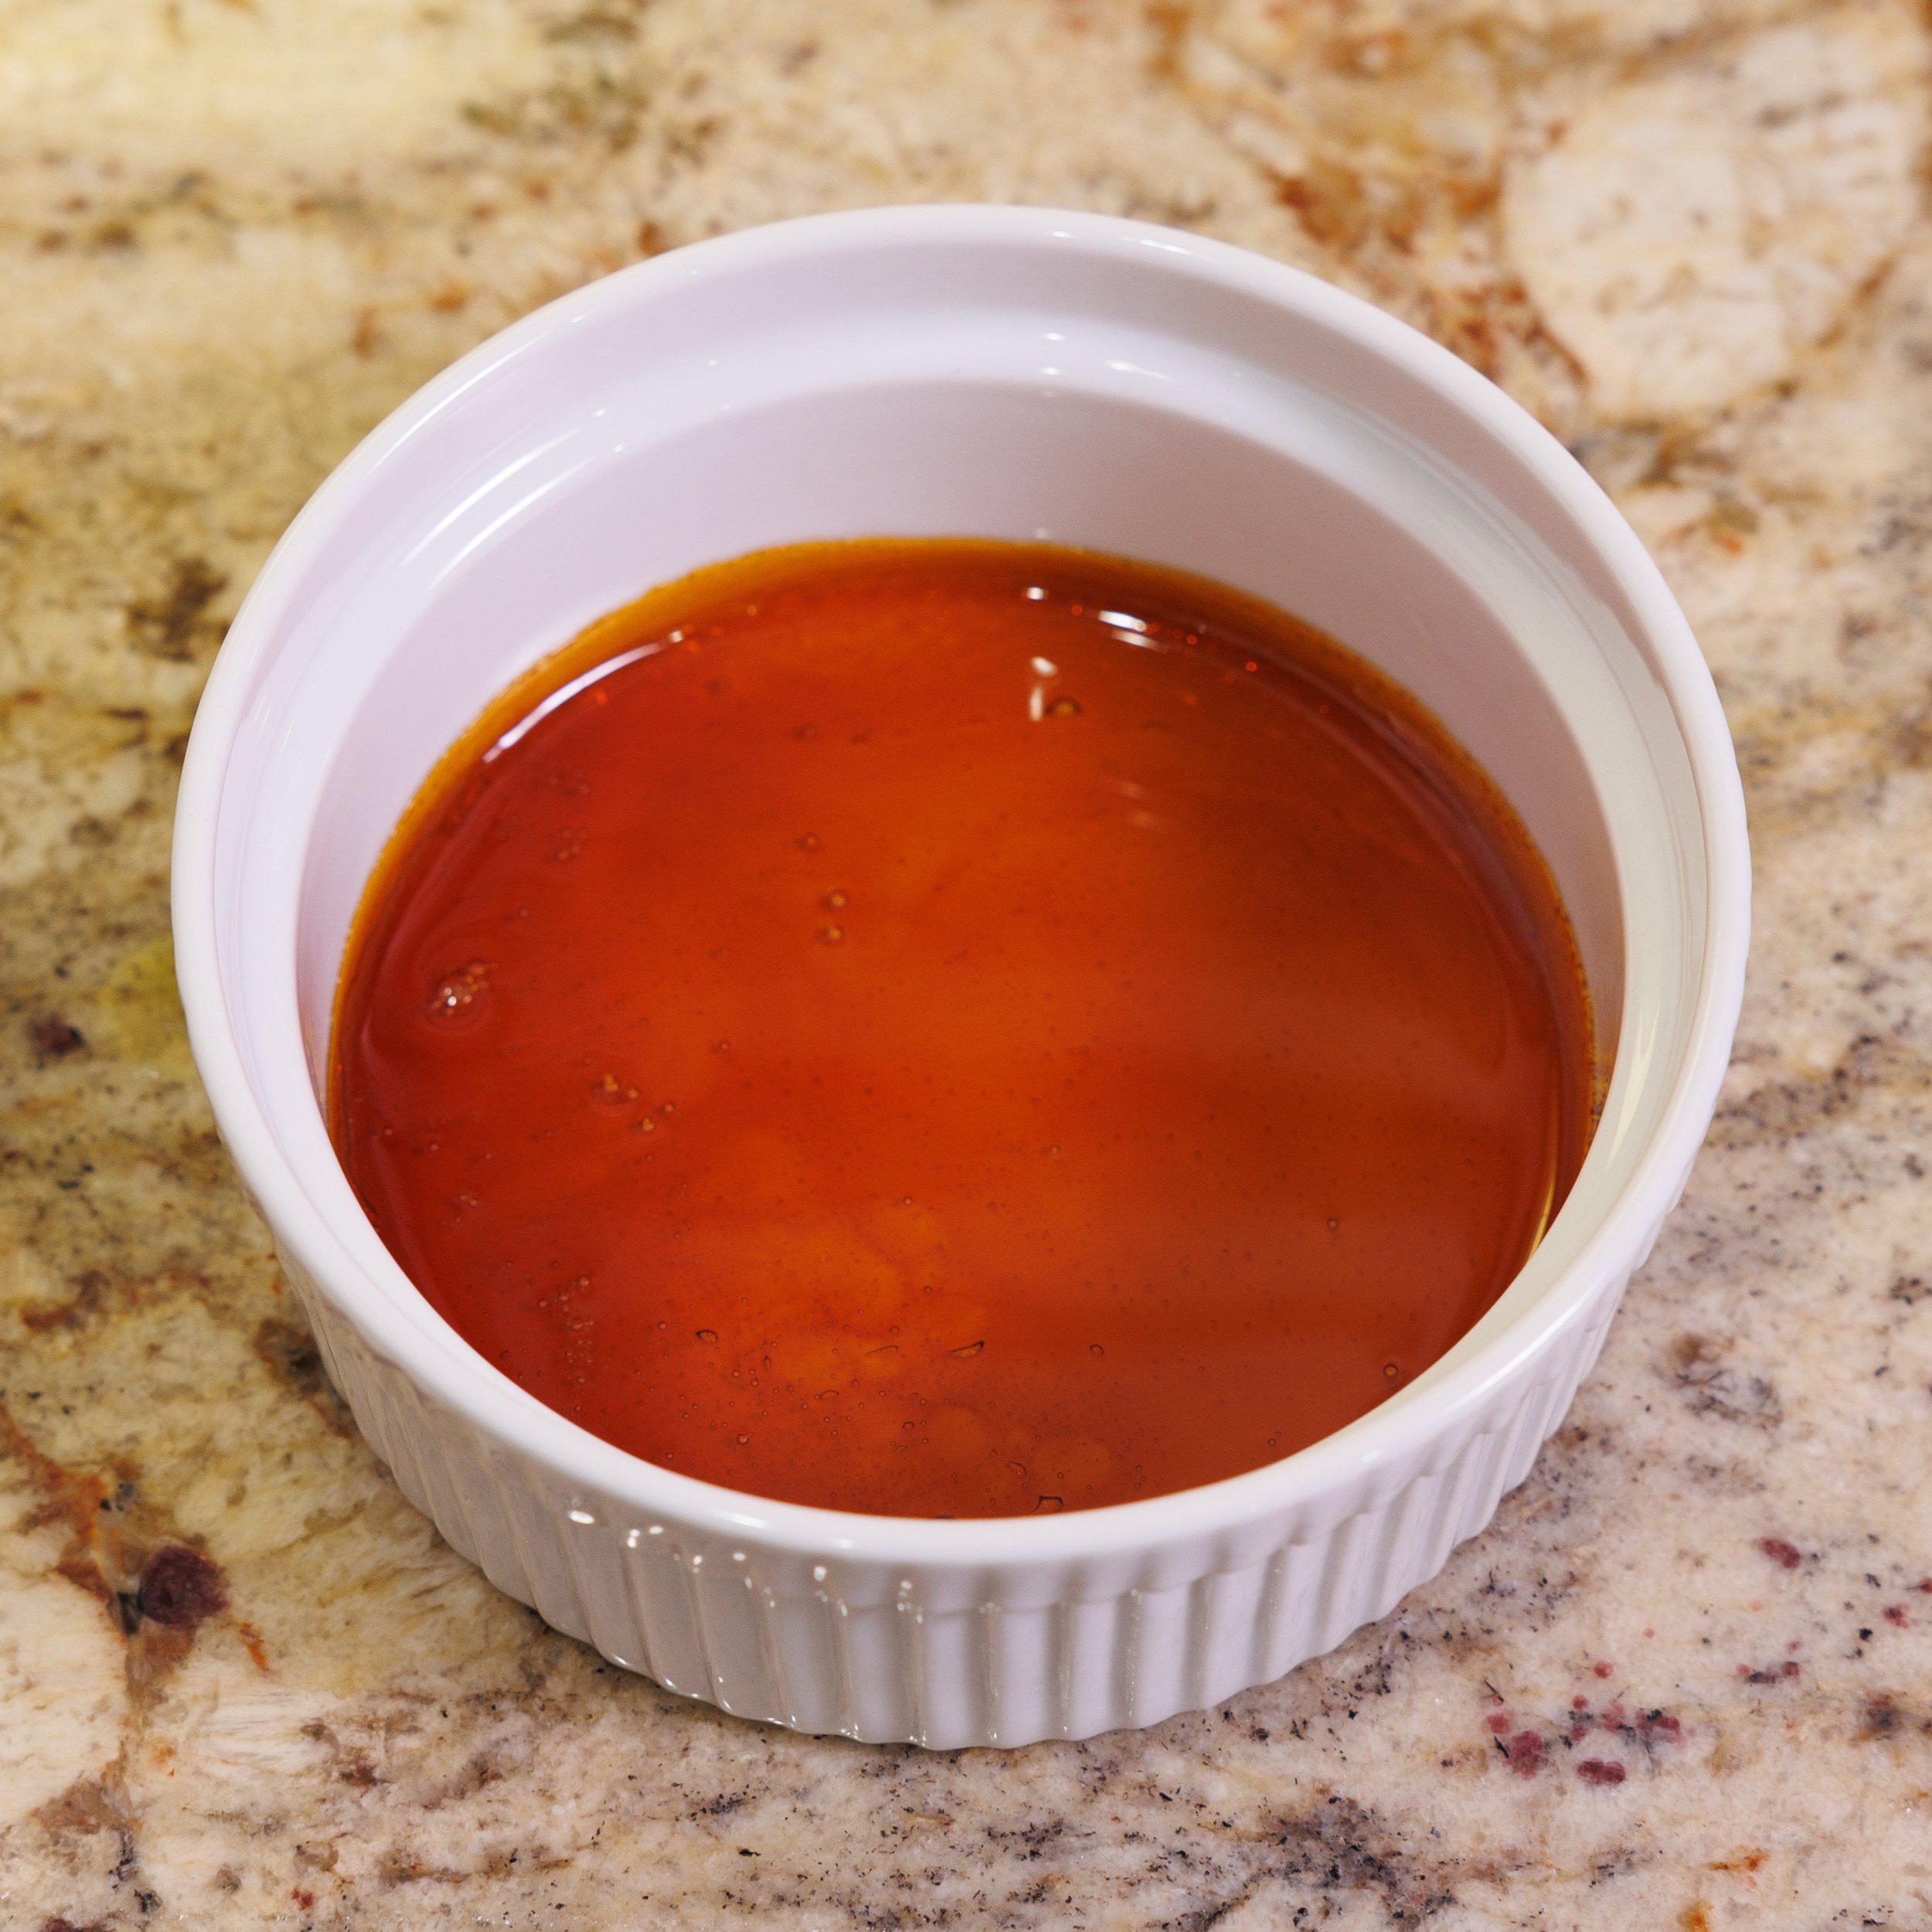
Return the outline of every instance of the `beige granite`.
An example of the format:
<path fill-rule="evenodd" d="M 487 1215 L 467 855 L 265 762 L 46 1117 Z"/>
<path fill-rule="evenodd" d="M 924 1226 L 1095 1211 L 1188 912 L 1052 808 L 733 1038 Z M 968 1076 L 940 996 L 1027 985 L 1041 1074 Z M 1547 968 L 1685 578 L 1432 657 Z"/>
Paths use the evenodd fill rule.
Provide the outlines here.
<path fill-rule="evenodd" d="M 0 1927 L 708 1926 L 750 1917 L 779 1927 L 1685 1928 L 1932 1925 L 1932 233 L 1923 208 L 1927 25 L 1893 0 L 0 0 Z M 1726 1099 L 1692 1185 L 1563 1430 L 1493 1526 L 1388 1619 L 1281 1682 L 1148 1733 L 1002 1755 L 871 1749 L 746 1726 L 623 1676 L 490 1590 L 400 1498 L 335 1404 L 213 1134 L 181 1036 L 166 942 L 166 832 L 184 732 L 225 621 L 281 526 L 355 437 L 437 367 L 512 315 L 641 254 L 740 223 L 832 206 L 942 196 L 1064 202 L 1185 223 L 1310 266 L 1428 328 L 1543 415 L 1617 495 L 1685 600 L 1738 735 L 1759 865 L 1754 970 Z"/>

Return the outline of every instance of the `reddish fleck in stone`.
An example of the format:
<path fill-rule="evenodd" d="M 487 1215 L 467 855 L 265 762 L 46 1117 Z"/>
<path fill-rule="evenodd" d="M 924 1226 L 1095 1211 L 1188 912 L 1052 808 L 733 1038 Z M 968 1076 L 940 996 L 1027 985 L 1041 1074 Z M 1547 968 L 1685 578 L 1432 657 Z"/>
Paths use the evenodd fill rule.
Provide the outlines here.
<path fill-rule="evenodd" d="M 1932 1576 L 1922 1580 L 1912 1587 L 1917 1591 L 1925 1594 L 1932 1594 Z"/>
<path fill-rule="evenodd" d="M 1606 1679 L 1612 1675 L 1613 1665 L 1607 1661 L 1600 1661 L 1593 1666 L 1594 1673 L 1599 1679 Z M 1645 1635 L 1652 1634 L 1646 1631 Z"/>
<path fill-rule="evenodd" d="M 1516 1775 L 1526 1778 L 1533 1777 L 1542 1767 L 1546 1750 L 1545 1741 L 1538 1733 L 1526 1730 L 1517 1733 L 1503 1747 L 1503 1753 Z"/>
<path fill-rule="evenodd" d="M 85 1043 L 83 1036 L 69 1023 L 54 1016 L 46 1016 L 29 1022 L 26 1029 L 31 1043 L 36 1053 L 49 1058 L 60 1058 L 80 1049 Z"/>
<path fill-rule="evenodd" d="M 1660 1709 L 1640 1713 L 1635 1723 L 1639 1735 L 1646 1739 L 1674 1743 L 1681 1742 L 1682 1729 L 1680 1720 L 1675 1716 Z"/>
<path fill-rule="evenodd" d="M 1573 1717 L 1570 1724 L 1569 1735 L 1570 1741 L 1574 1743 L 1587 1736 L 1592 1727 L 1592 1720 L 1587 1716 Z"/>
<path fill-rule="evenodd" d="M 1886 1620 L 1900 1628 L 1909 1628 L 1909 1617 L 1903 1605 L 1887 1606 L 1883 1612 Z"/>
<path fill-rule="evenodd" d="M 1781 1667 L 1780 1674 L 1785 1678 L 1794 1677 L 1800 1673 L 1801 1667 L 1797 1662 L 1787 1660 Z"/>
<path fill-rule="evenodd" d="M 228 1599 L 221 1572 L 207 1557 L 184 1545 L 168 1545 L 157 1551 L 148 1560 L 141 1574 L 136 1600 L 143 1617 L 168 1628 L 192 1630 L 202 1621 L 226 1608 Z"/>
<path fill-rule="evenodd" d="M 1600 1715 L 1600 1720 L 1605 1730 L 1614 1730 L 1625 1726 L 1625 1715 L 1620 1700 L 1614 1700 L 1605 1706 Z"/>
<path fill-rule="evenodd" d="M 298 1887 L 292 1889 L 292 1896 L 301 1907 L 305 1911 L 312 1909 L 315 1903 L 315 1895 L 306 1889 Z"/>
<path fill-rule="evenodd" d="M 1784 1539 L 1767 1537 L 1758 1539 L 1757 1548 L 1767 1557 L 1782 1567 L 1791 1570 L 1798 1567 L 1802 1560 L 1801 1553 L 1794 1544 Z"/>
<path fill-rule="evenodd" d="M 1492 1733 L 1499 1736 L 1509 1731 L 1512 1720 L 1508 1713 L 1492 1713 L 1485 1721 Z"/>
<path fill-rule="evenodd" d="M 1624 1781 L 1627 1775 L 1624 1766 L 1613 1761 L 1597 1759 L 1585 1759 L 1577 1766 L 1577 1776 L 1587 1783 L 1600 1786 L 1615 1786 Z"/>

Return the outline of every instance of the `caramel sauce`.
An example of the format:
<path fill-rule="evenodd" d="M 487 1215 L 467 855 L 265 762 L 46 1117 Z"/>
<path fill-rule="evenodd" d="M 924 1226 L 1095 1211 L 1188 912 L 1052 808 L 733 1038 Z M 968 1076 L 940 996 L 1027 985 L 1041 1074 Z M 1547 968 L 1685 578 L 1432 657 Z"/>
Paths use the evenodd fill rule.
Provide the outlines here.
<path fill-rule="evenodd" d="M 487 1358 L 560 1413 L 652 1463 L 760 1496 L 886 1515 L 982 1517 L 1091 1507 L 1189 1488 L 1281 1458 L 1365 1413 L 1448 1349 L 1508 1284 L 1573 1180 L 1591 1126 L 1590 1015 L 1573 940 L 1546 869 L 1496 788 L 1417 703 L 1337 644 L 1253 599 L 1162 568 L 1041 545 L 883 540 L 775 550 L 697 573 L 607 617 L 492 705 L 426 784 L 372 880 L 347 954 L 332 1063 L 333 1131 L 352 1184 L 392 1253 L 439 1311 Z"/>

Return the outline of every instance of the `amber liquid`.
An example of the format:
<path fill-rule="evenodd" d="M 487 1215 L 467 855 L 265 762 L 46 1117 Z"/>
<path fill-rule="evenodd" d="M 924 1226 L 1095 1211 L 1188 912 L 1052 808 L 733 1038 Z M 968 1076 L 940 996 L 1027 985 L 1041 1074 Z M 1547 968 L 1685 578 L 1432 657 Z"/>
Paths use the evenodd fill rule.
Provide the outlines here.
<path fill-rule="evenodd" d="M 1495 1298 L 1529 1254 L 1577 1171 L 1590 1126 L 1590 1027 L 1573 941 L 1547 872 L 1501 795 L 1418 705 L 1339 646 L 1269 607 L 1202 580 L 1111 557 L 1032 545 L 883 541 L 770 552 L 685 580 L 608 618 L 495 704 L 424 788 L 373 880 L 349 952 L 335 1036 L 333 1124 L 352 1183 L 393 1255 L 439 1311 L 489 1359 L 556 1410 L 652 1463 L 764 1497 L 893 1515 L 986 1516 L 1093 1507 L 1203 1485 L 1281 1458 L 1365 1413 L 1444 1352 Z"/>

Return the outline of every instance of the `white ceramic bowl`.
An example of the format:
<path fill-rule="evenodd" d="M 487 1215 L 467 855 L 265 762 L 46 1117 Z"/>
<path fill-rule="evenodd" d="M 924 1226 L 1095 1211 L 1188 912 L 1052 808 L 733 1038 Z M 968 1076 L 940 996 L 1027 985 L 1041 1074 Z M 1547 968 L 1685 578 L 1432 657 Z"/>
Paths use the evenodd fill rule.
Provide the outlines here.
<path fill-rule="evenodd" d="M 1192 235 L 1051 210 L 957 206 L 835 214 L 740 233 L 677 252 L 564 298 L 469 354 L 393 416 L 341 466 L 284 536 L 230 631 L 196 721 L 176 822 L 174 895 L 178 967 L 196 1054 L 223 1135 L 312 1321 L 329 1373 L 406 1493 L 500 1587 L 618 1663 L 732 1712 L 815 1731 L 946 1747 L 1082 1736 L 1214 1702 L 1326 1649 L 1433 1573 L 1523 1476 L 1594 1359 L 1624 1287 L 1680 1194 L 1712 1110 L 1738 1013 L 1747 941 L 1749 865 L 1740 782 L 1713 687 L 1682 615 L 1632 532 L 1566 451 L 1492 385 L 1412 330 L 1304 274 Z M 1434 1367 L 1355 1425 L 1273 1466 L 1185 1494 L 1042 1519 L 930 1522 L 846 1515 L 739 1495 L 648 1465 L 565 1421 L 495 1369 L 434 1313 L 383 1247 L 338 1166 L 319 1102 L 337 966 L 361 887 L 388 832 L 442 750 L 509 679 L 609 608 L 699 565 L 797 539 L 893 533 L 1053 539 L 1187 567 L 1262 595 L 1336 634 L 1417 692 L 1498 780 L 1543 846 L 1572 910 L 1615 1070 L 1601 1124 L 1577 1184 L 1543 1244 L 1490 1313 Z"/>

